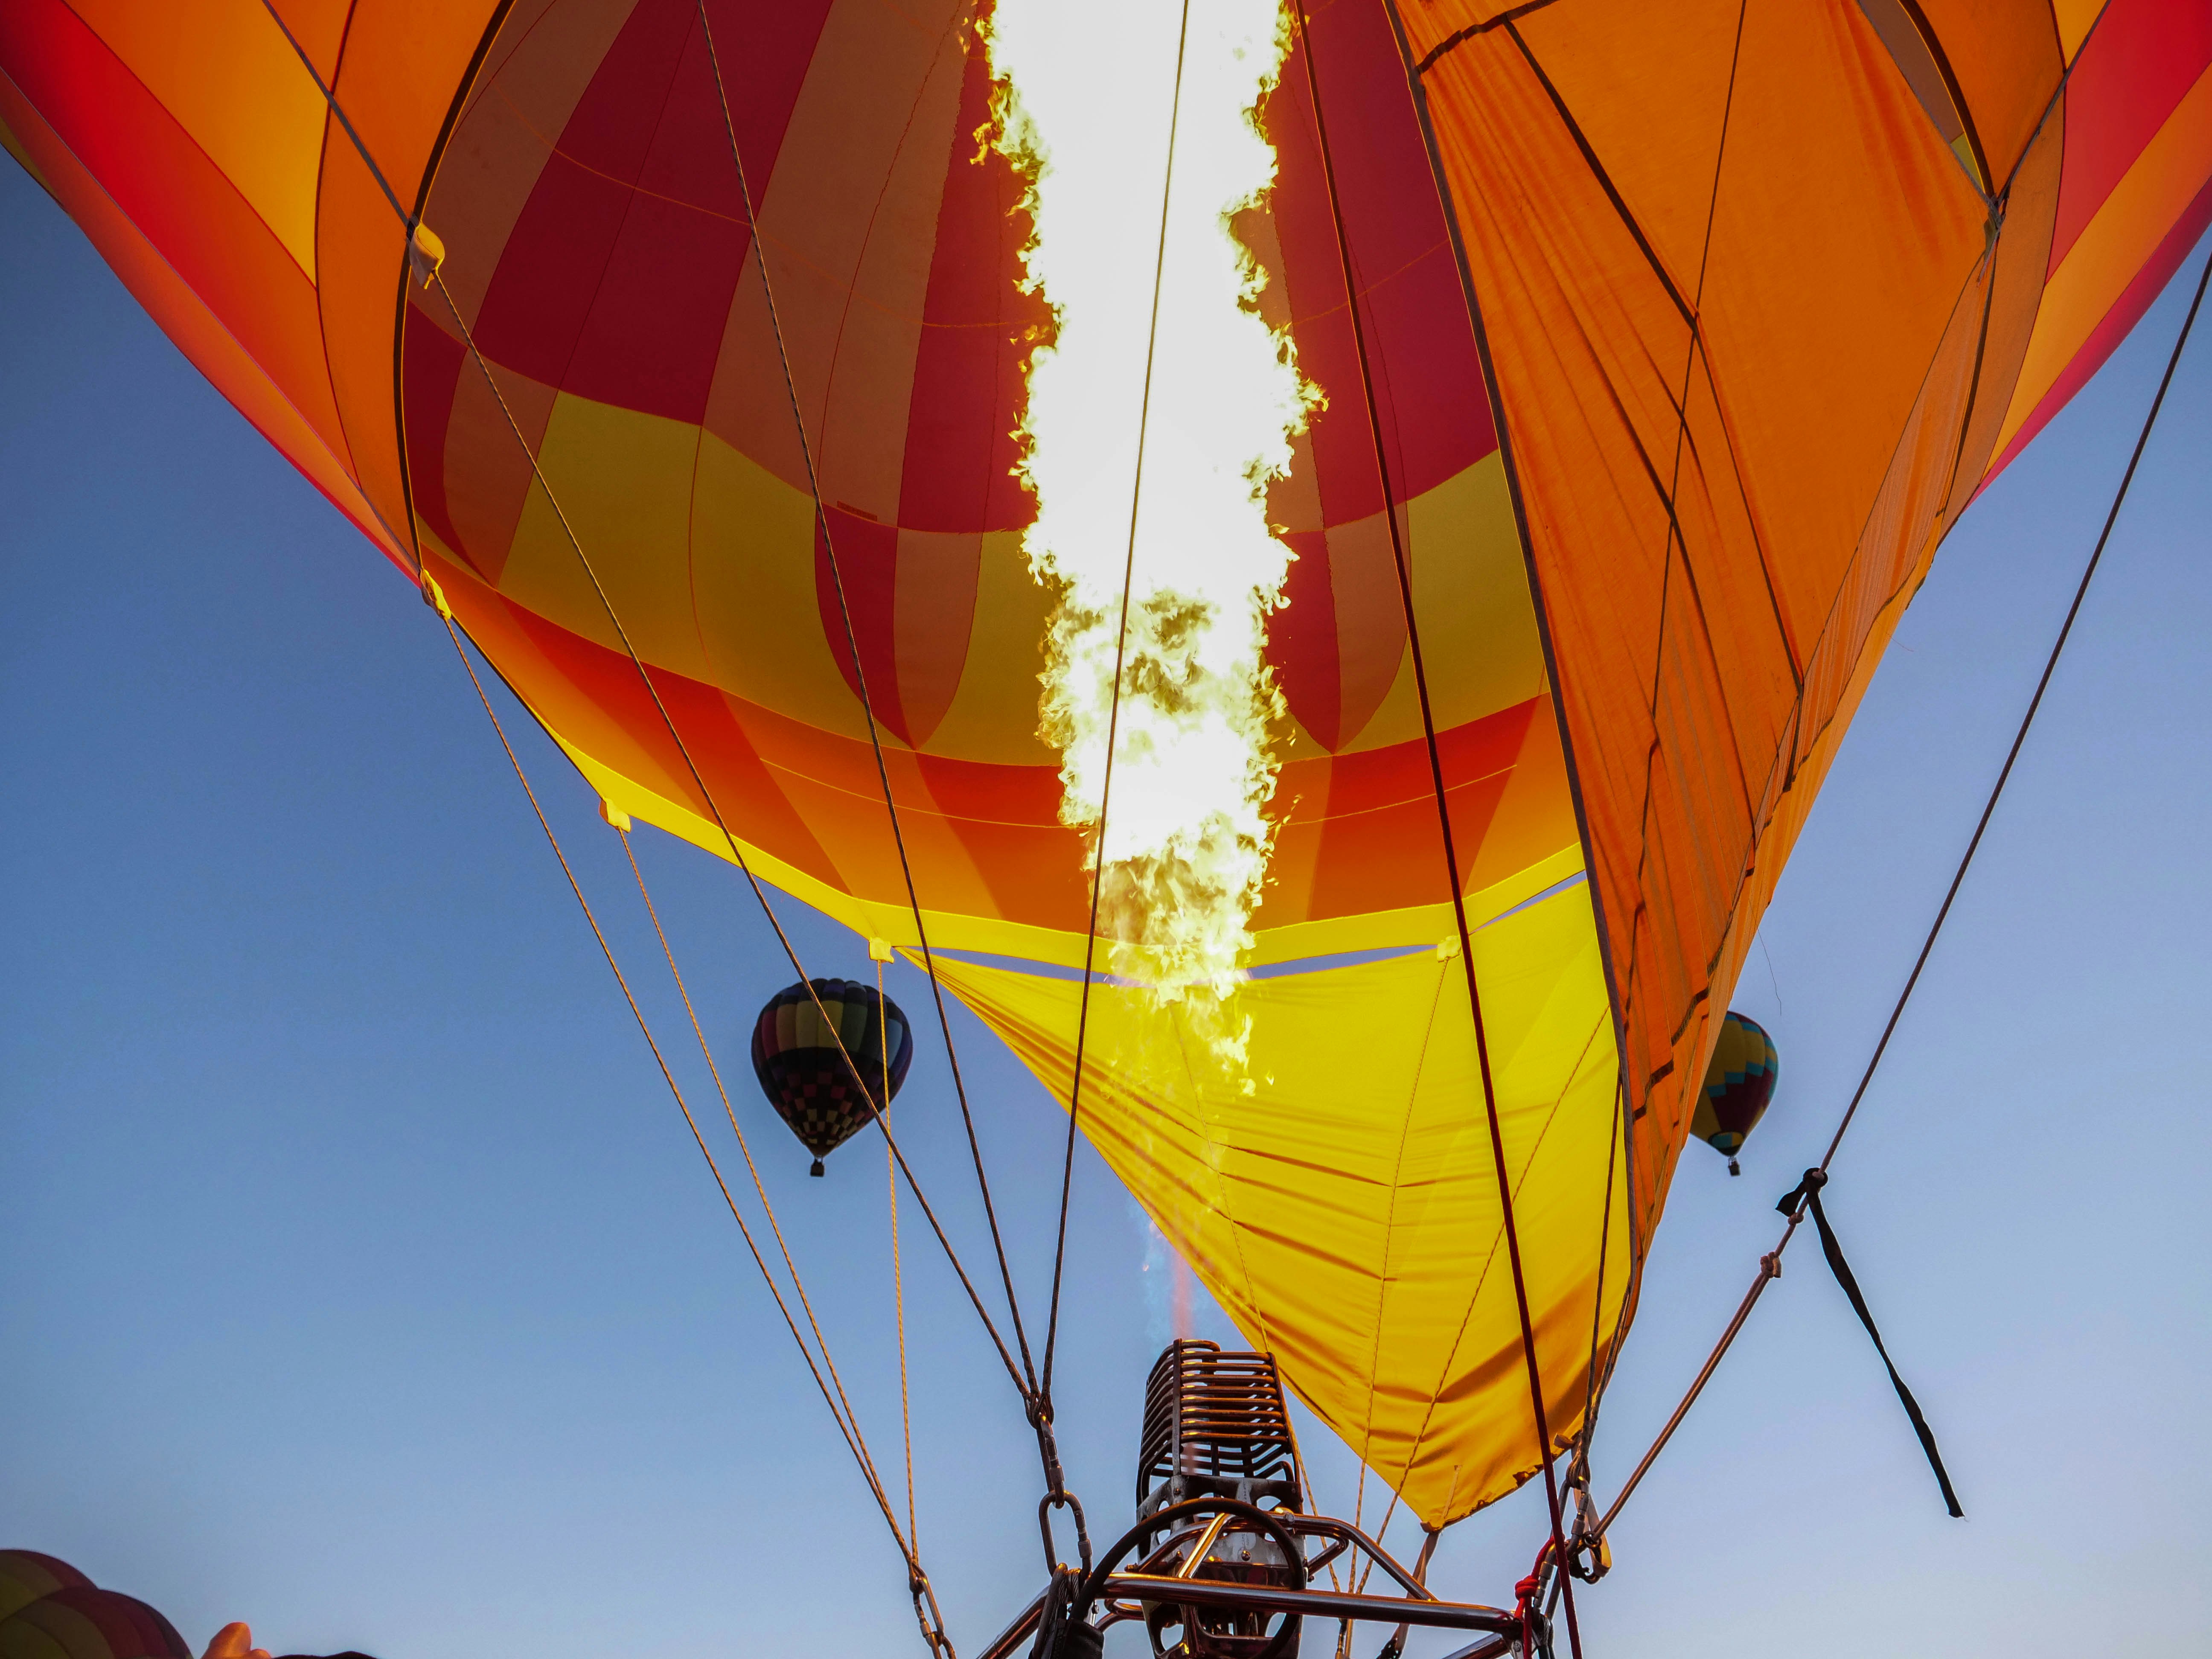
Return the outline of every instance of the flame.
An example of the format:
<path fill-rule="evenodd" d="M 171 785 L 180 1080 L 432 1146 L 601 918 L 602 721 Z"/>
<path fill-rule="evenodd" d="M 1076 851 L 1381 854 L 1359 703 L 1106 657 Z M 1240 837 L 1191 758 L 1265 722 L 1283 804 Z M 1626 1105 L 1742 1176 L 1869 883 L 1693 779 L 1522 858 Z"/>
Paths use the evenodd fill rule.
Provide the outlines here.
<path fill-rule="evenodd" d="M 1276 158 L 1256 119 L 1257 105 L 1279 76 L 1289 36 L 1279 0 L 1190 0 L 1176 106 L 1180 0 L 1131 0 L 1106 12 L 1054 0 L 999 0 L 985 33 L 1000 92 L 994 142 L 1031 181 L 1025 279 L 1054 309 L 1055 337 L 1035 353 L 1030 374 L 1024 470 L 1040 505 L 1024 545 L 1035 574 L 1058 591 L 1042 702 L 1042 732 L 1062 754 L 1062 821 L 1091 831 L 1091 858 L 1101 861 L 1101 933 L 1121 944 L 1111 965 L 1172 1001 L 1201 991 L 1217 1004 L 1237 985 L 1273 841 L 1266 811 L 1279 771 L 1267 735 L 1283 705 L 1262 657 L 1267 614 L 1279 606 L 1291 552 L 1265 516 L 1266 485 L 1290 468 L 1291 445 L 1319 396 L 1299 375 L 1291 344 L 1258 315 L 1266 273 L 1231 230 L 1231 216 L 1260 204 L 1275 179 Z M 1126 566 L 1129 572 L 1127 635 L 1109 795 L 1105 775 Z M 1156 258 L 1161 262 L 1158 320 L 1152 319 Z"/>

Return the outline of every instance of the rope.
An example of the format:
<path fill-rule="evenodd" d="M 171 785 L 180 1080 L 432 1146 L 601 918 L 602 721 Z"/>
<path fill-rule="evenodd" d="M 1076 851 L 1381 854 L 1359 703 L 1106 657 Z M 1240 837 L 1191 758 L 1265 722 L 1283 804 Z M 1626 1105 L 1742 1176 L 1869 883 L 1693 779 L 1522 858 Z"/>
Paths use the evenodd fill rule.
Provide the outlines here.
<path fill-rule="evenodd" d="M 906 1328 L 897 1212 L 897 1175 L 887 1146 L 886 1158 L 889 1223 L 901 1388 L 901 1411 L 908 1512 L 908 1536 L 918 1545 Z M 878 1020 L 883 1065 L 883 1113 L 887 1116 L 890 1109 L 891 1087 L 883 965 L 879 960 L 875 967 L 878 995 Z"/>
<path fill-rule="evenodd" d="M 858 1064 L 844 1046 L 837 1022 L 823 1008 L 795 948 L 696 766 L 642 661 L 619 619 L 553 489 L 441 273 L 434 271 L 429 280 L 437 286 L 471 354 L 531 467 L 532 471 L 647 692 L 754 896 L 856 1082 L 861 1078 Z M 944 1229 L 886 1125 L 878 1117 L 892 1153 L 1015 1385 L 1027 1397 L 1027 1386 Z"/>
<path fill-rule="evenodd" d="M 1361 386 L 1382 495 L 1409 647 L 1476 1043 L 1479 1066 L 1547 1504 L 1554 1560 L 1565 1562 L 1565 1550 L 1560 1498 L 1515 1213 L 1511 1183 L 1498 1109 L 1472 942 L 1402 532 L 1391 493 L 1387 453 L 1359 304 L 1355 271 L 1338 191 L 1310 33 L 1306 0 L 1296 0 L 1295 14 L 1360 374 Z M 1567 1623 L 1573 1659 L 1582 1659 L 1575 1600 L 1571 1589 L 1566 1593 Z"/>
<path fill-rule="evenodd" d="M 2100 532 L 2007 756 L 1911 972 L 1816 1170 L 1825 1176 L 1863 1098 L 1927 963 L 2012 773 L 2103 556 L 2212 279 L 2212 252 L 2206 263 Z M 1699 1373 L 1606 1513 L 1596 1531 L 1601 1535 L 1622 1510 L 1691 1408 L 1742 1327 L 1769 1281 L 1779 1276 L 1781 1255 L 1809 1211 L 1802 1204 L 1791 1212 L 1775 1250 L 1760 1258 L 1759 1272 Z"/>
<path fill-rule="evenodd" d="M 333 87 L 325 85 L 314 63 L 285 21 L 272 0 L 263 0 L 264 9 L 281 31 L 316 86 L 393 211 L 412 233 L 417 222 L 406 210 L 337 99 Z"/>
<path fill-rule="evenodd" d="M 697 0 L 697 13 L 744 210 L 748 234 L 757 257 L 764 299 L 845 636 L 924 967 L 929 981 L 1022 1363 L 1023 1375 L 1014 1378 L 1026 1405 L 1035 1406 L 1036 1379 L 975 1130 L 945 1000 L 917 893 L 846 592 L 771 283 L 766 256 L 705 1 Z"/>
<path fill-rule="evenodd" d="M 1601 1339 L 1604 1285 L 1608 1260 L 1611 1212 L 1626 1114 L 1619 1107 L 1625 1100 L 1625 1088 L 1617 1084 L 1613 1132 L 1608 1136 L 1608 1158 L 1599 1245 L 1597 1280 L 1594 1298 L 1589 1348 L 1586 1366 L 1586 1391 L 1583 1427 L 1576 1461 L 1586 1480 L 1589 1450 L 1593 1434 L 1598 1401 L 1597 1376 L 1599 1351 Z"/>
<path fill-rule="evenodd" d="M 811 1304 L 749 1146 L 749 1141 L 736 1118 L 733 1107 L 684 981 L 635 854 L 628 830 L 617 826 L 649 916 L 749 1172 L 757 1194 L 839 1400 L 848 1417 L 857 1424 L 857 1414 L 850 1402 Z"/>
<path fill-rule="evenodd" d="M 523 451 L 538 483 L 544 491 L 570 544 L 588 576 L 611 623 L 644 684 L 703 799 L 728 842 L 734 861 L 740 866 L 757 900 L 794 969 L 807 986 L 810 996 L 834 1036 L 837 1036 L 837 1027 L 822 1008 L 794 947 L 782 927 L 691 757 L 649 675 L 624 629 L 592 566 L 585 555 L 564 511 L 551 489 L 538 460 L 520 427 L 492 375 L 488 361 L 485 359 L 441 276 L 442 249 L 416 216 L 409 214 L 384 175 L 369 149 L 345 113 L 332 88 L 325 84 L 313 61 L 277 14 L 270 0 L 264 0 L 264 9 L 275 21 L 333 114 L 337 118 L 365 165 L 375 179 L 389 204 L 409 234 L 409 261 L 411 268 L 428 273 L 422 277 L 426 287 L 434 282 L 511 430 Z M 841 1432 L 863 1468 L 879 1507 L 882 1509 L 909 1569 L 910 1583 L 917 1619 L 926 1642 L 943 1659 L 951 1659 L 953 1648 L 944 1633 L 941 1611 L 938 1608 L 933 1589 L 904 1539 L 901 1535 L 863 1443 L 859 1440 L 857 1424 L 848 1426 L 830 1398 L 830 1390 L 823 1387 L 820 1372 L 816 1368 L 811 1352 L 799 1336 L 773 1277 L 770 1274 L 744 1222 L 738 1212 L 718 1167 L 698 1131 L 687 1104 L 678 1088 L 527 781 L 502 729 L 460 644 L 460 632 L 441 597 L 436 605 L 454 646 L 688 1124 L 795 1340 L 807 1360 L 811 1373 L 834 1416 L 837 1417 Z M 1027 1396 L 1022 1376 L 1017 1372 L 994 1323 L 984 1307 L 941 1225 L 895 1142 L 890 1139 L 887 1125 L 884 1127 L 890 1153 L 921 1205 L 963 1288 L 1019 1390 Z M 415 563 L 419 580 L 426 585 L 426 598 L 434 590 L 418 545 L 415 547 Z M 850 1055 L 844 1051 L 842 1037 L 836 1041 L 842 1056 L 858 1081 L 860 1073 Z M 758 1186 L 758 1170 L 753 1170 L 756 1184 Z M 726 1092 L 723 1091 L 726 1108 L 728 1106 Z M 826 1344 L 823 1351 L 824 1360 L 828 1359 Z M 719 1073 L 716 1074 L 717 1087 L 720 1089 Z M 793 1273 L 794 1285 L 798 1285 L 796 1273 Z M 709 1054 L 710 1069 L 714 1066 Z"/>
<path fill-rule="evenodd" d="M 857 1083 L 860 1079 L 858 1066 L 845 1050 L 836 1022 L 823 1009 L 795 949 L 714 799 L 649 674 L 621 622 L 540 465 L 538 456 L 522 432 L 467 324 L 442 276 L 437 263 L 430 262 L 423 279 L 426 287 L 434 283 L 511 431 L 530 465 L 536 482 L 544 492 L 566 538 L 587 576 L 610 621 L 645 687 L 687 770 L 730 849 L 732 858 L 744 876 L 756 899 L 790 963 L 801 981 Z M 1024 1399 L 1029 1399 L 1029 1387 L 1021 1372 L 1016 1370 L 1004 1343 L 950 1241 L 896 1142 L 890 1142 L 890 1150 L 978 1316 Z M 386 198 L 410 234 L 410 259 L 422 250 L 415 234 L 423 228 L 417 219 L 408 214 L 386 180 L 369 150 L 345 114 L 332 89 L 325 84 L 311 59 L 286 27 L 285 33 L 301 64 L 340 122 L 364 162 L 382 186 Z M 270 0 L 263 2 L 282 29 L 285 27 L 281 18 L 276 16 Z M 418 549 L 416 561 L 418 575 L 425 574 Z M 890 1140 L 889 1128 L 878 1116 L 878 1122 Z M 964 1091 L 961 1094 L 963 1117 L 967 1110 Z M 955 1080 L 958 1083 L 957 1056 L 954 1061 Z M 724 100 L 724 114 L 727 124 L 727 105 Z M 718 64 L 715 75 L 720 89 L 720 75 Z M 985 1194 L 987 1212 L 989 1206 L 988 1189 Z M 996 1224 L 993 1222 L 994 1239 L 997 1238 Z M 1018 1309 L 1014 1313 L 1018 1328 Z M 1005 1260 L 1000 1251 L 1002 1273 Z M 704 22 L 703 3 L 701 19 Z M 969 1135 L 973 1145 L 972 1124 Z M 747 197 L 748 213 L 751 209 Z"/>
<path fill-rule="evenodd" d="M 1088 1017 L 1091 998 L 1105 858 L 1105 842 L 1121 695 L 1143 473 L 1149 434 L 1149 409 L 1155 362 L 1182 88 L 1187 45 L 1189 3 L 1184 0 L 1181 12 L 1155 265 L 1122 588 L 1121 596 L 1115 661 L 1089 912 L 1056 1237 L 1042 1392 L 1043 1404 L 1048 1412 L 1060 1299 L 1076 1136 L 1085 1074 Z"/>
<path fill-rule="evenodd" d="M 840 1407 L 806 1343 L 708 1146 L 568 861 L 461 641 L 459 629 L 441 611 L 441 621 L 554 854 L 689 1129 L 812 1376 L 858 1465 L 913 1576 L 921 1577 L 921 1569 L 888 1503 L 858 1425 Z"/>

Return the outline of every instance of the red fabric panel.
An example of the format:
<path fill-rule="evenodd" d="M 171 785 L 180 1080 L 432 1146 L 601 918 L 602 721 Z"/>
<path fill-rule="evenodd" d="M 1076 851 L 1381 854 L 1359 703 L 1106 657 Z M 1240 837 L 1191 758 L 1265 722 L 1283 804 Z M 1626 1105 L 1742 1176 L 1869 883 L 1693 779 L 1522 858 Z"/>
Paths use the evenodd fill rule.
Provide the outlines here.
<path fill-rule="evenodd" d="M 1407 501 L 1442 483 L 1498 447 L 1455 264 L 1395 41 L 1381 4 L 1343 3 L 1319 10 L 1310 21 L 1339 193 L 1364 311 L 1378 409 L 1397 500 Z M 1312 443 L 1327 526 L 1358 520 L 1381 511 L 1381 490 L 1358 368 L 1302 49 L 1294 46 L 1262 119 L 1279 151 L 1279 179 L 1271 203 L 1283 253 L 1301 368 L 1330 400 L 1313 423 Z"/>
<path fill-rule="evenodd" d="M 1000 820 L 1019 824 L 1056 823 L 1063 793 L 1058 774 L 1054 767 L 995 763 L 925 754 L 915 759 L 933 799 L 943 810 L 965 818 Z"/>
<path fill-rule="evenodd" d="M 1988 471 L 1983 487 L 2011 463 L 2101 367 L 2148 310 L 2212 222 L 2212 182 L 2199 193 L 2053 384 Z"/>
<path fill-rule="evenodd" d="M 1308 910 L 1314 920 L 1449 900 L 1426 743 L 1415 740 L 1334 758 L 1328 763 L 1328 793 Z M 1437 734 L 1437 744 L 1462 882 L 1470 878 L 1475 854 L 1510 782 L 1533 718 L 1548 706 L 1537 698 Z M 1296 766 L 1285 769 L 1283 789 L 1296 789 Z"/>
<path fill-rule="evenodd" d="M 1329 763 L 1331 776 L 1328 814 L 1332 818 L 1373 811 L 1407 801 L 1425 802 L 1433 814 L 1433 785 L 1425 741 L 1414 739 L 1382 748 L 1336 757 Z M 1511 768 L 1529 721 L 1542 700 L 1534 699 L 1437 733 L 1438 758 L 1448 787 L 1455 787 Z"/>
<path fill-rule="evenodd" d="M 342 459 L 349 454 L 329 390 L 313 286 L 279 240 L 194 141 L 96 35 L 58 0 L 9 0 L 0 7 L 0 64 L 84 167 Z"/>
<path fill-rule="evenodd" d="M 680 753 L 632 661 L 624 653 L 595 645 L 503 599 L 499 605 L 506 620 L 574 690 L 559 707 L 546 707 L 536 686 L 524 684 L 544 715 L 568 738 L 604 763 L 712 820 L 714 812 L 694 783 L 683 756 L 689 752 L 733 833 L 828 884 L 843 887 L 847 881 L 799 817 L 720 690 L 672 672 L 655 671 L 652 683 L 684 741 Z"/>
<path fill-rule="evenodd" d="M 1332 566 L 1323 531 L 1291 531 L 1283 536 L 1297 556 L 1289 568 L 1284 589 L 1286 605 L 1268 618 L 1266 656 L 1294 716 L 1324 748 L 1334 750 L 1342 740 L 1342 687 Z"/>
<path fill-rule="evenodd" d="M 459 375 L 468 365 L 466 347 L 432 323 L 416 306 L 404 307 L 404 346 L 403 353 L 403 415 L 407 434 L 410 492 L 415 511 L 449 548 L 472 559 L 453 524 L 447 503 L 446 483 L 446 437 Z"/>
<path fill-rule="evenodd" d="M 1061 792 L 1057 773 L 1051 768 L 1005 766 L 921 755 L 914 757 L 927 789 L 972 860 L 1000 914 L 1074 929 L 1084 926 L 1090 888 L 1081 835 L 1057 823 Z"/>
<path fill-rule="evenodd" d="M 477 335 L 489 356 L 544 382 L 604 403 L 695 423 L 701 421 L 732 298 L 749 246 L 744 214 L 707 52 L 691 0 L 642 0 L 601 61 L 503 249 L 486 296 Z M 744 83 L 732 110 L 757 202 L 764 189 L 828 7 L 824 0 L 720 18 L 715 40 L 726 74 Z"/>
<path fill-rule="evenodd" d="M 2112 0 L 2071 71 L 2065 94 L 2065 149 L 2058 207 L 2049 268 L 2055 271 L 2095 213 L 2212 60 L 2212 5 L 2182 3 L 2178 0 Z"/>
<path fill-rule="evenodd" d="M 1051 311 L 1041 295 L 1019 293 L 1020 249 L 1030 229 L 1027 216 L 1012 217 L 1022 191 L 1010 163 L 998 150 L 980 146 L 969 137 L 989 122 L 991 85 L 987 55 L 977 50 L 967 55 L 953 149 L 941 199 L 908 414 L 899 508 L 900 523 L 908 528 L 945 532 L 1000 531 L 1024 528 L 1035 516 L 1035 501 L 1012 472 L 1020 454 L 1012 432 L 1024 404 L 1029 334 L 1049 323 Z"/>
<path fill-rule="evenodd" d="M 911 746 L 899 696 L 895 628 L 895 607 L 897 567 L 897 529 L 831 506 L 817 521 L 815 545 L 817 597 L 821 627 L 834 657 L 856 698 L 862 695 L 839 600 L 840 580 L 866 679 L 866 699 L 878 722 Z M 823 520 L 835 539 L 836 563 L 834 572 Z"/>

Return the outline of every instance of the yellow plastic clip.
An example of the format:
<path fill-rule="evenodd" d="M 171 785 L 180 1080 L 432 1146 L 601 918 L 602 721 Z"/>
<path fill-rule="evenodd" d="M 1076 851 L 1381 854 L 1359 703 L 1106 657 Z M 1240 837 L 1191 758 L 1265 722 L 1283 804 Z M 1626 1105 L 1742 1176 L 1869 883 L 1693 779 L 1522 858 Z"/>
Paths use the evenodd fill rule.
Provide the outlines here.
<path fill-rule="evenodd" d="M 633 821 L 629 815 L 621 811 L 602 798 L 599 803 L 599 813 L 605 822 L 619 830 L 627 833 L 633 828 Z"/>
<path fill-rule="evenodd" d="M 1462 951 L 1460 939 L 1455 934 L 1441 940 L 1437 945 L 1435 951 L 1436 958 L 1440 963 L 1447 962 L 1459 956 Z"/>
<path fill-rule="evenodd" d="M 890 963 L 895 959 L 894 946 L 888 941 L 879 938 L 871 938 L 868 943 L 869 956 L 872 960 L 881 963 Z"/>
<path fill-rule="evenodd" d="M 421 591 L 424 603 L 436 611 L 441 618 L 448 621 L 453 620 L 453 613 L 439 583 L 425 569 L 421 575 Z"/>
<path fill-rule="evenodd" d="M 410 240 L 408 253 L 410 270 L 426 289 L 437 274 L 447 254 L 441 240 L 425 225 L 418 222 L 414 227 Z"/>

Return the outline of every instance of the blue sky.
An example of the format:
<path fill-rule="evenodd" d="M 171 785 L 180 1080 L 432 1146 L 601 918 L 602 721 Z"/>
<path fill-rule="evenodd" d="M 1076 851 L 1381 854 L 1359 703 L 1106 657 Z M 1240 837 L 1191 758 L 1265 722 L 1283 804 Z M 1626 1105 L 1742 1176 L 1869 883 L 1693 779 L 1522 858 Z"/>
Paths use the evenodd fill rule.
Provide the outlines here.
<path fill-rule="evenodd" d="M 7 811 L 0 860 L 0 1543 L 48 1550 L 163 1608 L 196 1644 L 236 1617 L 281 1651 L 360 1648 L 389 1659 L 889 1650 L 915 1641 L 899 1570 L 444 639 L 411 591 L 180 359 L 44 195 L 13 168 L 0 174 L 0 697 Z M 1615 1572 L 1582 1601 L 1589 1652 L 2060 1656 L 2092 1639 L 2145 1656 L 2212 1649 L 2212 1431 L 2199 1405 L 2212 1354 L 2207 818 L 2212 818 L 2212 340 L 2184 368 L 2070 650 L 1951 925 L 1837 1168 L 1830 1209 L 1898 1358 L 1938 1432 L 1971 1518 L 1949 1522 L 1875 1358 L 1808 1240 L 1614 1534 Z M 2102 516 L 2186 301 L 2185 281 L 1952 538 L 1875 683 L 1733 999 L 1778 1038 L 1784 1089 L 1735 1182 L 1702 1146 L 1687 1151 L 1596 1452 L 1600 1495 L 1609 1495 L 1701 1359 L 1775 1234 L 1772 1200 L 1823 1146 L 1964 842 Z M 906 1257 L 922 1549 L 966 1652 L 1035 1589 L 1036 1465 L 1014 1400 L 928 1242 L 908 1227 Z M 1103 1533 L 1123 1525 L 1142 1377 L 1164 1333 L 1143 1221 L 1087 1152 L 1079 1170 L 1060 1402 L 1072 1477 Z M 819 1182 L 738 1077 L 738 1097 L 879 1460 L 897 1463 L 897 1390 L 881 1157 L 856 1143 Z M 709 1027 L 734 1062 L 748 1014 L 789 975 L 738 880 L 722 865 L 647 830 L 636 843 Z M 963 1050 L 1027 1302 L 1042 1304 L 1061 1121 L 1030 1078 L 964 1016 Z M 618 846 L 584 786 L 518 714 L 509 729 L 659 1029 L 684 1030 Z M 917 1164 L 973 1260 L 985 1249 L 949 1090 L 926 1047 L 899 1108 Z M 1431 1581 L 1468 1599 L 1504 1600 L 1539 1541 L 1540 1504 L 1524 1492 L 1448 1534 Z M 787 905 L 809 966 L 863 972 L 849 936 Z M 1307 1449 L 1325 1503 L 1348 1507 L 1352 1461 L 1310 1424 Z M 920 1016 L 927 992 L 903 967 L 893 989 Z"/>

